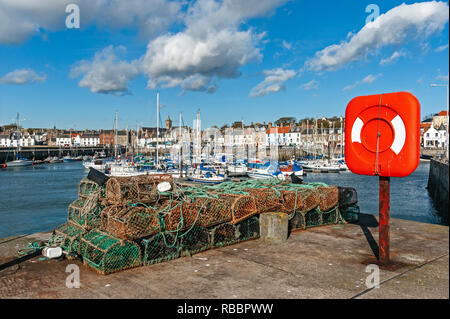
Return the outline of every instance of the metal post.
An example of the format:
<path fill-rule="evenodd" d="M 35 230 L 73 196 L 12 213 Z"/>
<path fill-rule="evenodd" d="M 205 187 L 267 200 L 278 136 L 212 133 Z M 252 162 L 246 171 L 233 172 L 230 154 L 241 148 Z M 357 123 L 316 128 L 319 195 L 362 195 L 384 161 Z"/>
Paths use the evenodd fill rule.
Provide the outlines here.
<path fill-rule="evenodd" d="M 390 197 L 390 177 L 379 176 L 379 261 L 381 264 L 385 264 L 389 263 L 390 257 Z"/>

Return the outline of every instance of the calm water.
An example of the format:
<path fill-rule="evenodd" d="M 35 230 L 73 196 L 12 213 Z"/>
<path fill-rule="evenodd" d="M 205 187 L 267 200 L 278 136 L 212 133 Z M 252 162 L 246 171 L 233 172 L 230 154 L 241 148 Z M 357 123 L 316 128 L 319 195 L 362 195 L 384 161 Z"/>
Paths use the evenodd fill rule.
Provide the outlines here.
<path fill-rule="evenodd" d="M 30 167 L 0 170 L 0 238 L 16 235 L 52 230 L 67 220 L 67 208 L 70 203 L 77 198 L 78 182 L 87 174 L 80 161 L 72 163 L 47 164 Z M 429 163 L 421 163 L 415 172 L 406 178 L 391 178 L 391 216 L 430 223 L 441 223 L 426 189 L 429 167 Z M 356 175 L 349 172 L 337 174 L 318 174 L 310 173 L 304 178 L 306 182 L 318 181 L 333 185 L 356 187 L 358 194 L 359 204 L 363 213 L 378 214 L 378 179 L 374 177 Z"/>
<path fill-rule="evenodd" d="M 391 177 L 390 196 L 391 216 L 397 218 L 419 221 L 429 223 L 440 224 L 441 220 L 428 193 L 426 187 L 428 182 L 429 168 L 429 162 L 420 162 L 419 166 L 411 175 L 401 178 L 395 178 Z M 378 215 L 379 189 L 378 177 L 370 176 L 357 175 L 350 172 L 344 172 L 339 174 L 327 173 L 329 174 L 309 173 L 304 178 L 304 182 L 323 182 L 332 185 L 354 187 L 357 191 L 359 205 L 362 213 Z"/>

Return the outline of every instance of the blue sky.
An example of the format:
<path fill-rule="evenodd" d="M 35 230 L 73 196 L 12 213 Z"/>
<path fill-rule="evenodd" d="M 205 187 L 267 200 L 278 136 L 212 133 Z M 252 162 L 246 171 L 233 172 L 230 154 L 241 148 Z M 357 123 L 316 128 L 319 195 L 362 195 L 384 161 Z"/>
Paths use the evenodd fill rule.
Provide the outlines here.
<path fill-rule="evenodd" d="M 161 0 L 132 0 L 130 5 L 118 9 L 116 0 L 111 0 L 109 8 L 92 8 L 94 1 L 30 0 L 25 5 L 14 7 L 9 0 L 0 0 L 0 21 L 3 14 L 12 20 L 8 25 L 0 23 L 0 125 L 10 123 L 18 111 L 24 119 L 22 125 L 26 127 L 49 127 L 84 129 L 112 128 L 115 111 L 119 113 L 119 127 L 135 128 L 138 120 L 145 126 L 156 126 L 156 90 L 160 90 L 161 115 L 164 120 L 169 115 L 177 125 L 179 112 L 183 113 L 184 122 L 191 125 L 197 109 L 201 110 L 203 127 L 224 124 L 243 119 L 245 123 L 274 121 L 283 116 L 306 117 L 343 115 L 348 102 L 355 96 L 408 90 L 420 100 L 422 116 L 445 109 L 445 88 L 430 88 L 429 83 L 448 83 L 449 55 L 448 2 L 408 2 L 402 6 L 403 1 L 326 1 L 322 2 L 270 0 L 265 1 L 205 0 L 190 3 Z M 64 9 L 66 3 L 79 3 L 81 29 L 68 29 L 63 25 L 67 15 Z M 368 31 L 366 6 L 372 3 L 377 4 L 380 10 L 380 23 Z M 33 28 L 26 27 L 31 21 Z"/>

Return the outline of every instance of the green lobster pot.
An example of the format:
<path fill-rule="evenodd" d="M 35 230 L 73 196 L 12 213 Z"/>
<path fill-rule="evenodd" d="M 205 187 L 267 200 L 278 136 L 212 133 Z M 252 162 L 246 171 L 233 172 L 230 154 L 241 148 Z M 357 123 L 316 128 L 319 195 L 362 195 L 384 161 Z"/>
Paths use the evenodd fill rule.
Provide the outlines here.
<path fill-rule="evenodd" d="M 192 229 L 187 230 L 179 235 L 180 240 L 181 254 L 183 256 L 190 256 L 194 254 L 211 248 L 211 233 L 209 229 L 205 227 L 194 226 Z"/>
<path fill-rule="evenodd" d="M 180 257 L 180 248 L 179 241 L 176 235 L 172 233 L 168 232 L 164 232 L 153 236 L 148 239 L 141 239 L 141 246 L 143 249 L 143 265 L 149 265 L 162 262 L 171 260 Z"/>
<path fill-rule="evenodd" d="M 238 233 L 237 226 L 230 223 L 223 223 L 223 224 L 216 226 L 211 229 L 211 237 L 212 247 L 220 247 L 230 245 L 238 242 Z"/>
<path fill-rule="evenodd" d="M 104 207 L 97 203 L 97 205 L 92 209 L 91 209 L 85 213 L 82 212 L 84 206 L 86 202 L 83 198 L 79 198 L 74 201 L 68 206 L 68 220 L 73 223 L 78 225 L 87 230 L 94 228 L 99 228 L 101 225 L 101 213 Z"/>
<path fill-rule="evenodd" d="M 61 247 L 64 251 L 77 254 L 80 254 L 80 244 L 82 235 L 86 233 L 84 229 L 77 225 L 68 222 L 61 225 L 56 228 L 53 235 L 49 241 L 50 246 L 57 246 Z"/>
<path fill-rule="evenodd" d="M 237 237 L 238 241 L 242 241 L 259 238 L 260 236 L 260 227 L 259 220 L 258 216 L 254 216 L 240 222 L 236 225 L 237 227 Z"/>
<path fill-rule="evenodd" d="M 92 268 L 98 272 L 104 275 L 122 270 L 139 266 L 142 264 L 140 247 L 133 242 L 120 239 L 100 230 L 92 230 L 81 237 L 80 253 L 83 258 L 84 264 Z"/>
<path fill-rule="evenodd" d="M 88 197 L 93 193 L 100 189 L 102 189 L 102 187 L 95 182 L 87 178 L 83 178 L 79 184 L 78 189 L 78 195 L 82 198 L 86 199 Z"/>

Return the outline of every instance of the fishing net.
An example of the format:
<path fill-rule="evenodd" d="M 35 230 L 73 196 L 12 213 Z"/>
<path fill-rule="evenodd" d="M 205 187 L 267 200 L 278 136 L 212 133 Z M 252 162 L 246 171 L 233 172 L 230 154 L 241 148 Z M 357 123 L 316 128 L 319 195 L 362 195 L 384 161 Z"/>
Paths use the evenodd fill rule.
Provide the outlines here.
<path fill-rule="evenodd" d="M 257 212 L 261 213 L 268 212 L 278 211 L 281 206 L 281 202 L 282 198 L 281 193 L 277 190 L 273 188 L 256 188 L 254 189 L 245 189 L 245 191 L 249 193 L 249 195 L 253 197 L 255 204 Z"/>
<path fill-rule="evenodd" d="M 161 214 L 163 222 L 164 222 L 163 229 L 171 231 L 180 231 L 189 228 L 194 225 L 197 221 L 199 216 L 204 210 L 204 206 L 200 206 L 195 203 L 190 202 L 186 201 L 185 202 L 179 201 L 166 201 L 162 206 L 159 212 Z"/>
<path fill-rule="evenodd" d="M 289 229 L 301 229 L 357 220 L 359 209 L 354 203 L 356 199 L 356 191 L 349 188 L 339 188 L 321 183 L 294 184 L 276 179 L 258 180 L 248 180 L 241 182 L 225 182 L 217 185 L 183 186 L 174 183 L 170 175 L 161 174 L 130 177 L 109 178 L 105 185 L 101 186 L 88 179 L 84 179 L 80 182 L 79 191 L 80 198 L 70 204 L 68 210 L 68 222 L 57 228 L 49 243 L 60 246 L 66 251 L 79 254 L 83 257 L 84 263 L 102 274 L 106 274 L 141 265 L 149 265 L 185 256 L 189 256 L 208 249 L 225 246 L 260 237 L 259 214 L 267 212 L 283 212 L 289 215 Z M 156 190 L 160 182 L 170 182 L 170 190 L 163 192 Z"/>
<path fill-rule="evenodd" d="M 104 275 L 126 269 L 139 266 L 141 265 L 141 254 L 140 247 L 133 242 L 120 239 L 100 230 L 92 230 L 81 237 L 80 253 L 83 258 L 83 263 Z"/>
<path fill-rule="evenodd" d="M 79 254 L 80 252 L 80 246 L 81 236 L 87 231 L 80 227 L 69 222 L 60 225 L 55 229 L 51 238 L 49 239 L 48 244 L 50 247 L 54 247 L 58 246 L 62 248 L 64 251 L 72 253 Z"/>
<path fill-rule="evenodd" d="M 337 206 L 339 202 L 339 196 L 338 187 L 332 186 L 328 186 L 330 187 L 318 187 L 317 191 L 319 195 L 319 209 L 323 211 L 327 211 Z"/>
<path fill-rule="evenodd" d="M 323 212 L 318 208 L 311 210 L 305 214 L 297 212 L 293 215 L 289 221 L 289 229 L 302 229 L 333 224 L 345 223 L 341 216 L 339 208 L 335 207 L 328 211 Z"/>
<path fill-rule="evenodd" d="M 238 234 L 238 229 L 237 231 L 238 226 L 230 223 L 224 223 L 219 225 L 212 228 L 211 233 L 211 237 L 212 247 L 220 247 L 230 245 L 235 243 L 239 241 Z"/>
<path fill-rule="evenodd" d="M 82 227 L 87 230 L 100 227 L 101 225 L 101 220 L 100 216 L 103 209 L 104 208 L 98 200 L 98 193 L 93 193 L 86 199 L 81 198 L 77 199 L 70 204 L 68 208 L 68 219 L 69 221 Z"/>
<path fill-rule="evenodd" d="M 178 238 L 176 234 L 169 232 L 161 232 L 153 236 L 148 239 L 144 239 L 141 241 L 141 245 L 143 248 L 143 265 L 149 265 L 178 258 L 180 255 L 180 247 Z"/>
<path fill-rule="evenodd" d="M 136 239 L 152 235 L 159 232 L 160 228 L 158 214 L 155 210 L 147 207 L 133 206 L 128 207 L 112 206 L 113 208 L 105 210 L 102 214 L 102 228 L 109 233 L 123 239 Z"/>
<path fill-rule="evenodd" d="M 99 190 L 100 189 L 104 191 L 103 187 L 100 186 L 95 182 L 87 178 L 83 178 L 79 184 L 78 189 L 78 193 L 79 197 L 84 198 L 86 198 L 93 193 Z"/>
<path fill-rule="evenodd" d="M 232 214 L 232 218 L 231 223 L 236 224 L 243 220 L 248 218 L 258 213 L 256 206 L 255 200 L 253 197 L 246 195 L 222 194 L 220 198 L 228 197 L 232 203 L 231 208 Z"/>
<path fill-rule="evenodd" d="M 180 240 L 181 256 L 191 256 L 194 254 L 211 248 L 211 233 L 209 229 L 205 227 L 198 226 L 194 226 L 179 235 Z"/>
<path fill-rule="evenodd" d="M 260 227 L 259 220 L 258 216 L 254 216 L 244 220 L 237 224 L 237 237 L 239 241 L 243 241 L 258 238 L 260 237 Z"/>
<path fill-rule="evenodd" d="M 159 195 L 156 187 L 159 182 L 172 182 L 172 176 L 163 174 L 155 174 L 153 175 L 144 175 L 129 177 L 116 177 L 108 179 L 106 186 L 105 196 L 108 203 L 114 205 L 120 205 L 129 202 L 153 203 L 158 199 Z"/>
<path fill-rule="evenodd" d="M 195 200 L 195 204 L 199 209 L 202 208 L 198 217 L 197 223 L 196 224 L 203 227 L 209 227 L 224 223 L 231 221 L 232 217 L 232 205 L 234 201 L 233 198 L 223 196 L 219 198 L 199 198 Z"/>

